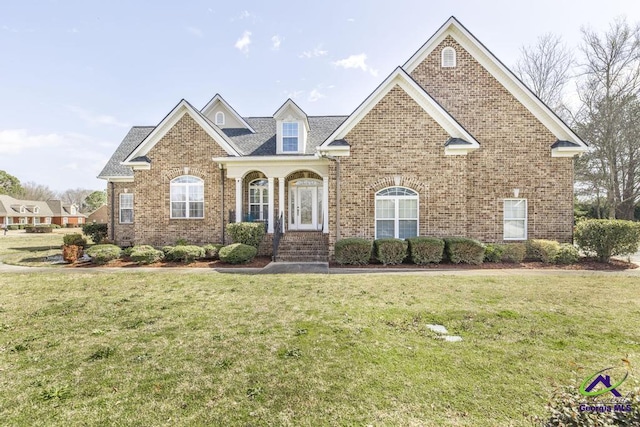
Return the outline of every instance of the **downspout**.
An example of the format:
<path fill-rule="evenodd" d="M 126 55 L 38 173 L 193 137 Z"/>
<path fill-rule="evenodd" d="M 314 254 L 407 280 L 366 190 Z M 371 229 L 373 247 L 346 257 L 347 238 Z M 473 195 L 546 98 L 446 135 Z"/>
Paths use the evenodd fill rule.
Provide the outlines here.
<path fill-rule="evenodd" d="M 335 157 L 336 165 L 336 241 L 339 241 L 341 239 L 340 226 L 340 198 L 341 181 L 340 172 L 340 157 Z"/>
<path fill-rule="evenodd" d="M 221 232 L 222 238 L 221 240 L 223 245 L 225 245 L 225 181 L 224 166 L 221 164 L 219 164 L 220 171 L 221 185 L 222 194 L 221 201 L 222 199 L 221 208 L 221 221 L 222 227 Z"/>
<path fill-rule="evenodd" d="M 111 222 L 110 226 L 111 230 L 111 241 L 115 243 L 115 216 L 114 218 L 115 212 L 115 185 L 113 181 L 110 182 L 111 186 Z"/>

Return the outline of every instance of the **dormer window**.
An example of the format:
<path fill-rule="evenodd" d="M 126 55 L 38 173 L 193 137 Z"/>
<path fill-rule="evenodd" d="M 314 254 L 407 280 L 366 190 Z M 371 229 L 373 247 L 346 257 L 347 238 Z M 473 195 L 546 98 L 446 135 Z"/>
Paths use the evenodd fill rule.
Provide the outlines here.
<path fill-rule="evenodd" d="M 297 122 L 282 122 L 282 152 L 299 152 L 299 128 Z"/>
<path fill-rule="evenodd" d="M 215 114 L 215 124 L 219 126 L 220 126 L 225 124 L 225 117 L 224 112 L 223 112 L 220 111 Z"/>
<path fill-rule="evenodd" d="M 456 67 L 456 52 L 454 48 L 450 47 L 446 47 L 442 50 L 441 57 L 441 66 L 444 68 L 451 68 Z"/>
<path fill-rule="evenodd" d="M 21 206 L 20 209 L 20 213 L 26 213 L 26 208 L 25 206 Z"/>
<path fill-rule="evenodd" d="M 36 206 L 35 208 L 34 206 L 33 213 L 37 213 L 35 214 L 39 213 L 39 207 Z"/>

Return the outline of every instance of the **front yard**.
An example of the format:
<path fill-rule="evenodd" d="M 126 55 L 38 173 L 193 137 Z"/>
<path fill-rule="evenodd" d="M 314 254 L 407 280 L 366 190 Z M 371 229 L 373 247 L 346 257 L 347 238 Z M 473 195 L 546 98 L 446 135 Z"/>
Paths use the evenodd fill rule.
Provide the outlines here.
<path fill-rule="evenodd" d="M 546 414 L 545 406 L 557 386 L 579 383 L 589 374 L 609 366 L 618 366 L 625 356 L 635 365 L 640 357 L 640 289 L 637 278 L 603 274 L 507 276 L 371 275 L 322 275 L 253 276 L 206 273 L 137 273 L 73 272 L 63 269 L 58 273 L 0 274 L 0 413 L 2 424 L 20 426 L 67 425 L 401 425 L 512 426 L 530 425 L 532 416 Z M 440 324 L 463 338 L 463 342 L 443 342 L 425 325 Z M 639 381 L 632 376 L 620 389 L 629 391 Z"/>

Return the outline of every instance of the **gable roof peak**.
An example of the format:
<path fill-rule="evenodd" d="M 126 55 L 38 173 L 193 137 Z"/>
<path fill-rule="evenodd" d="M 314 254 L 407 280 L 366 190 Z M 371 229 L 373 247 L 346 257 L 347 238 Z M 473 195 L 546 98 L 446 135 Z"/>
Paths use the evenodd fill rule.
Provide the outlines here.
<path fill-rule="evenodd" d="M 291 115 L 295 116 L 300 119 L 305 123 L 307 130 L 309 130 L 309 123 L 307 114 L 289 97 L 279 109 L 274 113 L 273 118 L 277 120 L 282 120 L 286 118 L 286 113 L 290 112 Z"/>
<path fill-rule="evenodd" d="M 210 117 L 210 113 L 216 109 L 220 104 L 229 115 L 233 116 L 236 120 L 242 124 L 242 126 L 249 130 L 250 132 L 255 133 L 255 131 L 248 123 L 218 92 L 214 96 L 200 111 L 201 114 L 206 117 Z"/>

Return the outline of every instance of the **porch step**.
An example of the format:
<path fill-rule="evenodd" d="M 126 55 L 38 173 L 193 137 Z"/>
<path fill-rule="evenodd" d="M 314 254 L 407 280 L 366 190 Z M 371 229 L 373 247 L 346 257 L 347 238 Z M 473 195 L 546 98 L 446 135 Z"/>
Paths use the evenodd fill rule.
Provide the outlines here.
<path fill-rule="evenodd" d="M 327 262 L 328 258 L 328 235 L 314 231 L 310 232 L 290 231 L 283 235 L 280 242 L 276 261 L 291 262 Z"/>

